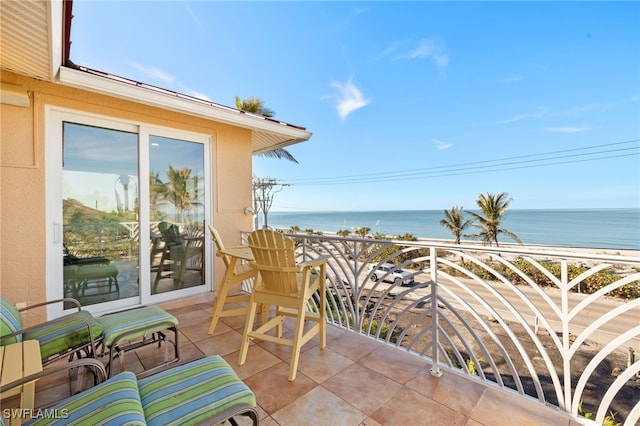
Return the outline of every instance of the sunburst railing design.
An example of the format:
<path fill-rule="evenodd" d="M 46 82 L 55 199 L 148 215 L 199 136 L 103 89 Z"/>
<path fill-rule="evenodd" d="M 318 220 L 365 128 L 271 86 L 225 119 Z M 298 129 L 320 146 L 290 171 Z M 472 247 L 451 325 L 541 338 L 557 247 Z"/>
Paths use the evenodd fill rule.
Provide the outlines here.
<path fill-rule="evenodd" d="M 640 422 L 640 359 L 635 361 L 634 350 L 640 350 L 640 264 L 640 258 L 564 251 L 462 245 L 336 237 L 332 236 L 288 234 L 297 240 L 299 257 L 306 260 L 327 254 L 331 256 L 327 269 L 328 321 L 336 325 L 387 343 L 426 359 L 434 376 L 442 375 L 442 366 L 456 369 L 474 378 L 536 399 L 542 404 L 552 404 L 575 416 L 594 411 L 593 420 L 600 424 L 612 414 L 626 425 L 634 425 Z M 410 273 L 415 282 L 405 286 L 391 280 L 390 272 L 375 279 L 371 268 L 383 263 L 391 263 Z M 595 291 L 592 282 L 607 270 L 608 281 Z M 614 294 L 627 295 L 627 299 L 613 298 Z"/>

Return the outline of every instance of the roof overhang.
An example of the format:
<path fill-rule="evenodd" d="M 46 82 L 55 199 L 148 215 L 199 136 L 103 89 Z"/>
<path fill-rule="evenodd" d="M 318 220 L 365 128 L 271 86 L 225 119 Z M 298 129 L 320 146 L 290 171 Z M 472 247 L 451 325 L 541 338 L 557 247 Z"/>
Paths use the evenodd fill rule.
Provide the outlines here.
<path fill-rule="evenodd" d="M 303 128 L 269 118 L 249 113 L 201 99 L 94 70 L 82 67 L 73 68 L 67 67 L 60 67 L 59 80 L 62 84 L 91 91 L 156 107 L 216 121 L 252 130 L 252 152 L 257 154 L 308 140 L 312 134 Z"/>
<path fill-rule="evenodd" d="M 312 134 L 304 128 L 269 118 L 243 112 L 236 109 L 124 78 L 88 68 L 64 66 L 69 52 L 72 0 L 31 0 L 27 1 L 0 1 L 0 69 L 42 80 L 61 84 L 169 110 L 216 121 L 248 129 L 252 132 L 252 153 L 257 154 L 309 140 Z M 3 88 L 2 93 L 10 96 L 9 88 Z"/>

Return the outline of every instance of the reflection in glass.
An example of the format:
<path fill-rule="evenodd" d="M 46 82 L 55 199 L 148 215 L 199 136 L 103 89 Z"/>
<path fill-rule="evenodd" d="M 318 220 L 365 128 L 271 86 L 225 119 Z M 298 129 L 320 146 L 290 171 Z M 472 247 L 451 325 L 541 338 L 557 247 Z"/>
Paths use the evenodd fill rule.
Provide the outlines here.
<path fill-rule="evenodd" d="M 63 233 L 64 261 L 63 276 L 64 296 L 78 299 L 83 305 L 87 305 L 139 296 L 139 235 L 138 134 L 65 122 L 63 126 Z"/>
<path fill-rule="evenodd" d="M 203 253 L 204 235 L 204 145 L 197 143 L 155 136 L 150 136 L 149 141 L 150 197 L 152 294 L 176 290 L 188 287 L 204 285 L 204 258 Z"/>

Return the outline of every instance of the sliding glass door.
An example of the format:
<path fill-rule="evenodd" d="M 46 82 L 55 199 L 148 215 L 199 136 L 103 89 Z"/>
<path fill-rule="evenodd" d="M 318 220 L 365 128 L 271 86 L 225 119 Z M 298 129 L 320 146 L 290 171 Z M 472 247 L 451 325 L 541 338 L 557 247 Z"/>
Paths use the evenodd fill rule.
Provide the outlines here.
<path fill-rule="evenodd" d="M 207 168 L 210 139 L 206 136 L 136 123 L 124 123 L 106 119 L 50 109 L 47 115 L 47 216 L 51 230 L 47 245 L 48 291 L 50 298 L 73 297 L 92 310 L 102 311 L 148 303 L 154 303 L 205 291 L 209 266 L 205 260 L 210 249 L 205 232 L 205 223 L 210 211 L 208 189 L 211 175 Z"/>

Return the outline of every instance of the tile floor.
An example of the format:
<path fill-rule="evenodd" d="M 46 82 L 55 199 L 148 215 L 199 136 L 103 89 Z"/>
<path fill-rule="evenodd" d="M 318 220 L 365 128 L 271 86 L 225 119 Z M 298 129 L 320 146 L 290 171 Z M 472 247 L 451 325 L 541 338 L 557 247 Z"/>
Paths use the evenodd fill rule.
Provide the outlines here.
<path fill-rule="evenodd" d="M 207 334 L 211 304 L 200 303 L 178 306 L 174 304 L 162 306 L 178 318 L 181 359 L 186 360 L 216 353 L 223 356 L 235 370 L 239 376 L 256 394 L 261 425 L 342 425 L 346 426 L 371 425 L 530 425 L 577 426 L 579 423 L 560 412 L 493 387 L 489 387 L 446 369 L 439 379 L 430 375 L 430 365 L 423 360 L 383 344 L 332 326 L 328 327 L 327 348 L 321 351 L 315 338 L 303 347 L 296 381 L 287 381 L 289 352 L 285 347 L 260 342 L 250 347 L 246 364 L 238 367 L 237 360 L 244 320 L 240 317 L 223 318 L 212 336 Z M 37 385 L 36 406 L 59 399 L 69 392 L 68 375 L 40 380 Z M 164 350 L 151 345 L 126 355 L 126 368 L 139 373 L 163 360 Z M 249 424 L 248 419 L 240 419 L 242 424 Z"/>

